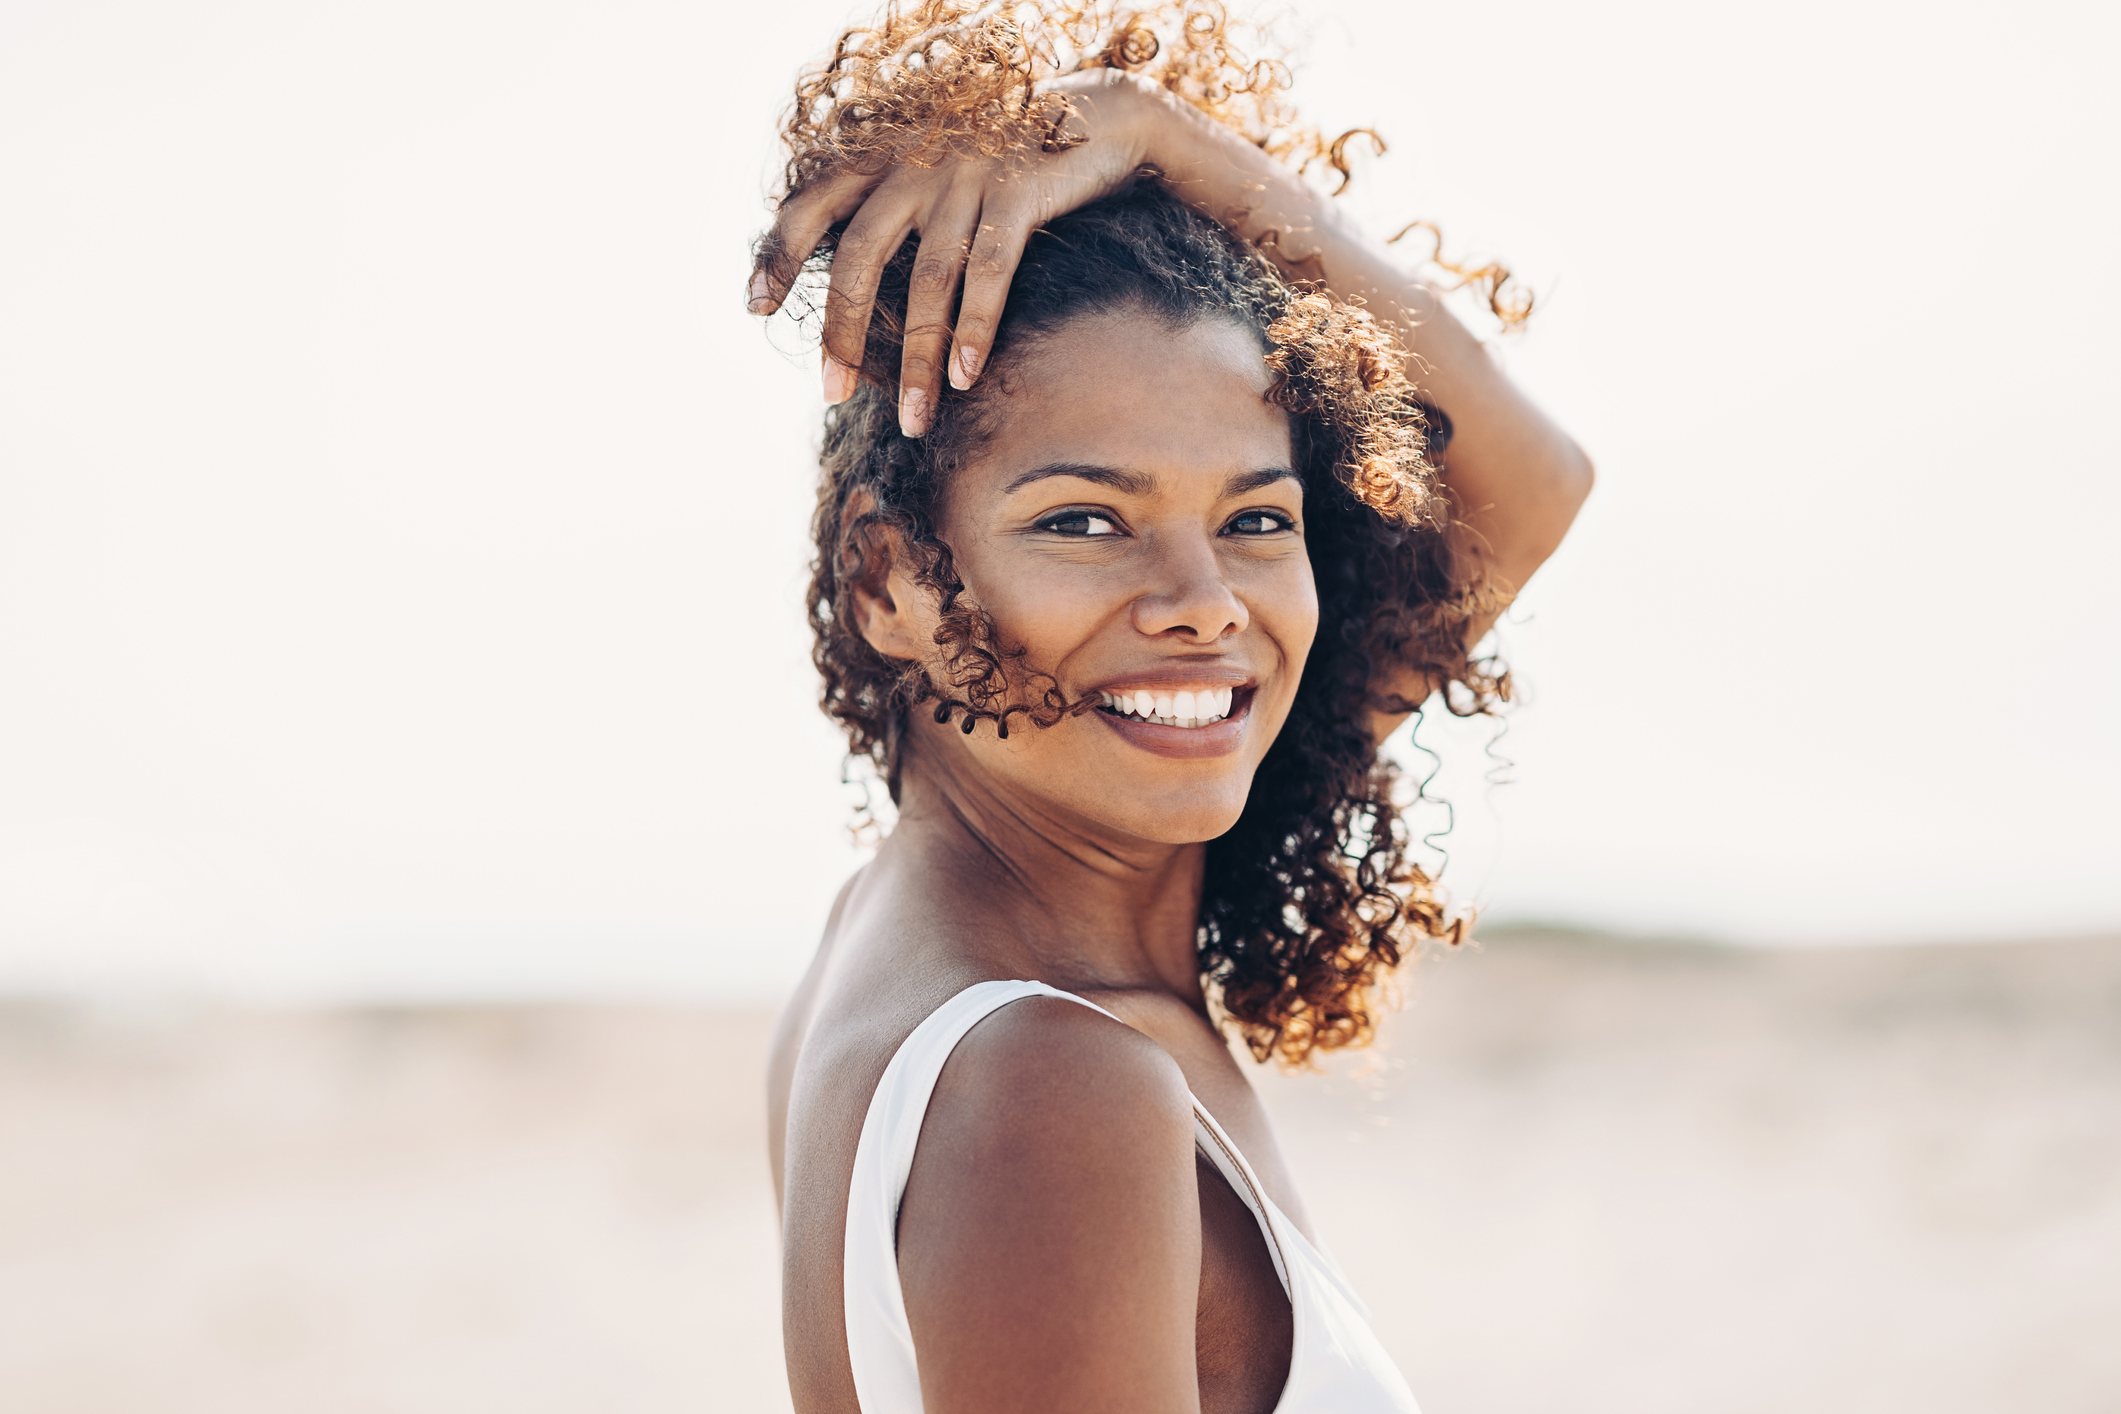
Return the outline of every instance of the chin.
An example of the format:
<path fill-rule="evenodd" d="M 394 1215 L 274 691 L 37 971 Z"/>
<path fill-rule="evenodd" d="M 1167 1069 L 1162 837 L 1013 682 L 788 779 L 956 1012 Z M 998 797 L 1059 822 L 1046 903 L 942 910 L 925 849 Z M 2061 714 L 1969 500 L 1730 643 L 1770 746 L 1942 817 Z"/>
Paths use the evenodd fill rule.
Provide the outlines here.
<path fill-rule="evenodd" d="M 1227 833 L 1241 817 L 1247 792 L 1241 789 L 1230 792 L 1217 791 L 1214 799 L 1204 799 L 1190 791 L 1184 799 L 1137 799 L 1120 804 L 1106 819 L 1109 826 L 1155 844 L 1176 845 L 1203 843 Z"/>

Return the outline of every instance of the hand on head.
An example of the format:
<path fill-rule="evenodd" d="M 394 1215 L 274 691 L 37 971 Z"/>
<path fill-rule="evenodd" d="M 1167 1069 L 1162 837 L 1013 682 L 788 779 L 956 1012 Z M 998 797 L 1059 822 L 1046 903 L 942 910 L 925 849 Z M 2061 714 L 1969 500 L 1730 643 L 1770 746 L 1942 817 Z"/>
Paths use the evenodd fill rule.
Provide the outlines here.
<path fill-rule="evenodd" d="M 1117 189 L 1146 161 L 1148 116 L 1158 101 L 1123 72 L 1107 70 L 1069 76 L 1047 86 L 1052 135 L 1040 147 L 922 162 L 904 161 L 874 171 L 847 169 L 820 178 L 784 201 L 766 238 L 747 293 L 752 312 L 769 315 L 785 301 L 805 261 L 835 229 L 823 323 L 823 368 L 827 402 L 842 402 L 858 383 L 882 272 L 910 236 L 919 238 L 908 298 L 899 382 L 899 419 L 906 436 L 928 431 L 943 376 L 959 391 L 971 388 L 988 360 L 1015 270 L 1032 233 L 1046 223 Z"/>

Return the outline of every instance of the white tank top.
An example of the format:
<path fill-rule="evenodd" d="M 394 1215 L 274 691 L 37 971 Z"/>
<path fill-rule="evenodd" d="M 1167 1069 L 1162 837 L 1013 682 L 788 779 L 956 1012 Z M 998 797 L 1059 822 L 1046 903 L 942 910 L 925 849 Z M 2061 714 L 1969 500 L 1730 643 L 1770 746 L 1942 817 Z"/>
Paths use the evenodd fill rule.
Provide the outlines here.
<path fill-rule="evenodd" d="M 844 1300 L 848 1344 L 859 1405 L 864 1414 L 921 1414 L 923 1409 L 913 1342 L 897 1270 L 896 1232 L 899 1207 L 932 1091 L 953 1048 L 975 1024 L 1006 1003 L 1034 995 L 1066 999 L 1111 1016 L 1092 1002 L 1034 981 L 988 981 L 963 990 L 930 1015 L 905 1040 L 887 1067 L 868 1108 L 854 1163 L 845 1233 Z M 1285 1414 L 1419 1414 L 1413 1395 L 1372 1331 L 1367 1310 L 1332 1261 L 1304 1237 L 1266 1195 L 1249 1165 L 1214 1118 L 1194 1099 L 1196 1144 L 1255 1215 L 1292 1306 L 1294 1331 L 1289 1377 L 1274 1411 Z"/>

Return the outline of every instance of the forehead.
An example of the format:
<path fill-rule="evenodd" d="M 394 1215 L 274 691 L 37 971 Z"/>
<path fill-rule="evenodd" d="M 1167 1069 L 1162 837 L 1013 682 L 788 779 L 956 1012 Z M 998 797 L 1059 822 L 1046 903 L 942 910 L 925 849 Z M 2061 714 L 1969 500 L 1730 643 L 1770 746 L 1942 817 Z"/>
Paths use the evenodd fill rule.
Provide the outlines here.
<path fill-rule="evenodd" d="M 1257 335 L 1234 321 L 1211 318 L 1175 329 L 1153 317 L 1128 311 L 1080 318 L 1047 335 L 1008 369 L 985 444 L 969 471 L 998 487 L 1019 471 L 1056 461 L 1148 472 L 1161 482 L 1199 474 L 1219 482 L 1230 473 L 1292 464 L 1289 416 L 1264 398 L 1274 382 Z"/>

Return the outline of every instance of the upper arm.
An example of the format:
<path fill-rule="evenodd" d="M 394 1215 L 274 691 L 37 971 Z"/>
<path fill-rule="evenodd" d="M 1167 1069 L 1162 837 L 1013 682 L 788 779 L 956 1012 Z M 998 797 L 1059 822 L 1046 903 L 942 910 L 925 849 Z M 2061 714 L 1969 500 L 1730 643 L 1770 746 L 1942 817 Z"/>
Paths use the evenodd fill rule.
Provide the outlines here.
<path fill-rule="evenodd" d="M 1421 389 L 1450 419 L 1452 436 L 1440 463 L 1452 506 L 1451 554 L 1462 582 L 1480 587 L 1505 607 L 1560 545 L 1592 488 L 1595 472 L 1584 450 L 1502 372 L 1478 341 L 1428 291 L 1428 318 L 1407 332 L 1425 371 Z M 1377 692 L 1418 702 L 1445 685 L 1399 668 L 1374 685 Z M 1465 648 L 1470 653 L 1499 618 L 1499 609 L 1476 616 L 1466 627 Z M 1373 713 L 1372 736 L 1380 744 L 1409 714 Z"/>
<path fill-rule="evenodd" d="M 899 1218 L 899 1270 L 916 1347 L 925 1407 L 933 1414 L 1066 1408 L 1169 1414 L 1198 1407 L 1193 1335 L 1200 1280 L 1200 1228 L 1190 1095 L 1175 1063 L 1147 1037 L 1068 1000 L 1032 998 L 1004 1007 L 967 1035 L 946 1066 L 927 1113 Z"/>

